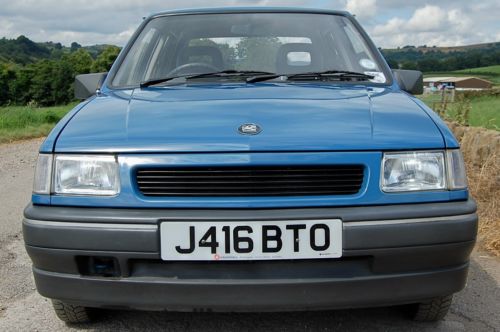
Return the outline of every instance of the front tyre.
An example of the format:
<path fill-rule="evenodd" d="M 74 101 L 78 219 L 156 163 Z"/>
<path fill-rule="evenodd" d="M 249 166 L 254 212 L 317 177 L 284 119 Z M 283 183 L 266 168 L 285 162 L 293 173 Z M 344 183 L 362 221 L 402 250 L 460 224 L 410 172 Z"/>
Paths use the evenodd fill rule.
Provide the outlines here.
<path fill-rule="evenodd" d="M 435 322 L 443 319 L 447 314 L 450 308 L 452 301 L 453 295 L 448 295 L 450 296 L 439 297 L 431 299 L 428 301 L 419 303 L 415 306 L 413 319 L 416 321 L 427 322 Z"/>
<path fill-rule="evenodd" d="M 59 319 L 68 324 L 78 324 L 89 323 L 91 320 L 91 309 L 86 307 L 79 306 L 73 305 L 57 300 L 52 300 L 52 304 L 56 314 Z"/>

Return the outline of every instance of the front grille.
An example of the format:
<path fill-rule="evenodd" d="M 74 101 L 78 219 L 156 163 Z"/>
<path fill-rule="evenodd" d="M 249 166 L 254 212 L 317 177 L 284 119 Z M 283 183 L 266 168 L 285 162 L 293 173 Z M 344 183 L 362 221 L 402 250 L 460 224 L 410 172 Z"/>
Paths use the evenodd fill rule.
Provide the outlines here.
<path fill-rule="evenodd" d="M 159 168 L 137 169 L 136 180 L 140 191 L 144 196 L 167 197 L 194 197 L 225 196 L 229 197 L 240 196 L 296 196 L 319 195 L 352 195 L 358 193 L 363 183 L 364 173 L 364 165 L 323 165 L 319 166 L 263 166 L 241 167 L 201 167 L 179 168 Z"/>

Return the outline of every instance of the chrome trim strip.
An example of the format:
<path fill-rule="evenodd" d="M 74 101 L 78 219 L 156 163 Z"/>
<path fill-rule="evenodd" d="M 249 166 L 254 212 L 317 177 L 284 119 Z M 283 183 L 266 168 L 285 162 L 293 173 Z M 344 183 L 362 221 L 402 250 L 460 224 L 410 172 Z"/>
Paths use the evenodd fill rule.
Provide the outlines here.
<path fill-rule="evenodd" d="M 404 219 L 384 220 L 368 221 L 359 221 L 345 222 L 343 223 L 344 227 L 350 227 L 371 226 L 380 226 L 387 225 L 404 224 L 419 223 L 438 222 L 454 220 L 467 219 L 472 217 L 476 217 L 476 213 L 471 213 L 471 214 L 451 216 L 439 217 L 422 218 Z"/>
<path fill-rule="evenodd" d="M 121 230 L 119 229 L 130 230 L 158 230 L 158 226 L 149 224 L 127 224 L 105 223 L 97 223 L 81 222 L 83 223 L 75 222 L 47 221 L 41 220 L 36 220 L 23 218 L 23 222 L 29 225 L 39 226 L 58 227 L 64 227 L 87 228 L 101 228 L 114 229 Z"/>

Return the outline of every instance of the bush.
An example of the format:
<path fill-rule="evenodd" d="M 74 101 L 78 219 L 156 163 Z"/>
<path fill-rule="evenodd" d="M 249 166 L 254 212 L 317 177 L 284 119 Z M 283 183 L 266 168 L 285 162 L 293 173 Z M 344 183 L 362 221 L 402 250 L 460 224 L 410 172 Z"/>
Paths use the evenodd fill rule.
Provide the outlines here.
<path fill-rule="evenodd" d="M 57 59 L 45 59 L 28 65 L 4 64 L 0 63 L 0 106 L 7 105 L 26 105 L 33 102 L 37 105 L 44 106 L 64 105 L 74 100 L 74 90 L 73 83 L 76 75 L 90 73 L 91 71 L 98 72 L 103 72 L 108 71 L 119 53 L 120 48 L 113 46 L 108 46 L 100 53 L 94 61 L 88 50 L 81 48 L 77 48 L 71 53 L 64 53 Z"/>

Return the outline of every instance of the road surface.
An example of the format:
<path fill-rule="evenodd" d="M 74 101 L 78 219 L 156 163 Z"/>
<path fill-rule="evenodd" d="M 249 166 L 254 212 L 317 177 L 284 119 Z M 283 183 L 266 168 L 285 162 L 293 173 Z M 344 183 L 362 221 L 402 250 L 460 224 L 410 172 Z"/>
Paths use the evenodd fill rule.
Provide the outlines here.
<path fill-rule="evenodd" d="M 97 323 L 85 326 L 67 326 L 58 320 L 53 312 L 49 301 L 37 294 L 32 278 L 30 261 L 23 247 L 21 228 L 21 213 L 30 196 L 35 159 L 41 140 L 32 140 L 0 146 L 0 331 L 154 331 L 158 330 L 183 331 L 337 331 L 500 331 L 500 260 L 482 252 L 474 252 L 468 285 L 465 290 L 455 296 L 451 311 L 445 320 L 439 323 L 418 323 L 408 320 L 401 308 L 385 308 L 297 313 L 227 314 L 105 311 Z"/>

